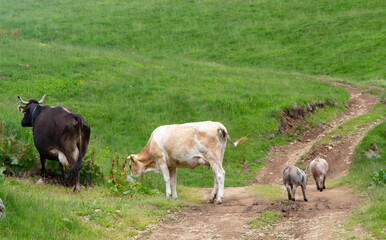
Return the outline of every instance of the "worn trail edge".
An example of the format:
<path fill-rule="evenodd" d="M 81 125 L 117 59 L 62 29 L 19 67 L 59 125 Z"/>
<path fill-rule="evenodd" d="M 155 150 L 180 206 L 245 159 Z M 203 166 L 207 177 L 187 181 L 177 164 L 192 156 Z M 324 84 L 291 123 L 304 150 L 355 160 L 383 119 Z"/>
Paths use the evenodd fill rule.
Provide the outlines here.
<path fill-rule="evenodd" d="M 371 112 L 373 107 L 379 100 L 376 96 L 361 91 L 349 85 L 341 83 L 331 83 L 336 86 L 346 88 L 350 93 L 350 99 L 346 112 L 337 118 L 334 122 L 311 128 L 301 133 L 301 141 L 297 140 L 286 146 L 274 147 L 269 155 L 269 159 L 263 168 L 257 173 L 255 184 L 282 185 L 282 172 L 285 166 L 295 164 L 301 156 L 308 152 L 307 156 L 304 160 L 304 164 L 308 164 L 310 160 L 318 155 L 323 157 L 329 162 L 330 168 L 327 177 L 327 189 L 322 192 L 317 191 L 313 179 L 309 179 L 306 192 L 309 202 L 304 202 L 300 190 L 296 192 L 296 201 L 271 201 L 265 200 L 255 195 L 246 187 L 226 188 L 223 205 L 216 205 L 206 203 L 200 206 L 195 206 L 186 211 L 176 214 L 171 214 L 171 219 L 163 220 L 159 226 L 138 236 L 141 239 L 346 239 L 352 237 L 363 239 L 372 236 L 359 226 L 354 227 L 348 232 L 342 225 L 350 215 L 353 209 L 361 204 L 360 199 L 348 188 L 337 188 L 329 189 L 328 180 L 345 175 L 350 167 L 354 158 L 354 150 L 368 130 L 372 128 L 376 123 L 369 124 L 361 127 L 360 131 L 353 133 L 331 145 L 311 149 L 312 145 L 341 124 L 366 113 Z M 273 210 L 280 211 L 283 216 L 282 220 L 269 226 L 258 229 L 251 229 L 248 223 L 265 210 Z M 203 203 L 209 198 L 211 189 L 203 189 Z"/>

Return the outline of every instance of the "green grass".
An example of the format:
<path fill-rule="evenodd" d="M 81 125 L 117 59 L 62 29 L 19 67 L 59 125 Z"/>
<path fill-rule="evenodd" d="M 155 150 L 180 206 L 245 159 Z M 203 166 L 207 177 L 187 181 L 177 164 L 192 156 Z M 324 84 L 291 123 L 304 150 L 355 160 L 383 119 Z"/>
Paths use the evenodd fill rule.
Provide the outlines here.
<path fill-rule="evenodd" d="M 31 180 L 16 179 L 7 181 L 1 185 L 0 197 L 6 205 L 7 217 L 0 221 L 0 239 L 76 239 L 127 238 L 135 235 L 144 230 L 150 223 L 155 224 L 158 218 L 166 215 L 168 211 L 174 212 L 186 206 L 200 201 L 194 189 L 178 188 L 185 200 L 173 200 L 165 198 L 163 194 L 155 196 L 145 196 L 137 195 L 130 198 L 111 195 L 108 190 L 102 187 L 83 189 L 80 193 L 74 194 L 70 189 L 54 185 L 37 185 Z"/>
<path fill-rule="evenodd" d="M 140 1 L 123 2 L 118 0 L 86 1 L 79 2 L 74 0 L 58 1 L 38 1 L 24 0 L 17 3 L 1 0 L 0 29 L 11 30 L 21 28 L 23 37 L 45 43 L 61 42 L 84 46 L 97 46 L 103 49 L 118 48 L 129 53 L 134 45 L 136 54 L 165 59 L 180 57 L 232 65 L 259 67 L 287 71 L 293 71 L 315 75 L 327 75 L 362 81 L 386 80 L 384 67 L 385 49 L 384 3 L 380 0 L 368 1 L 361 0 L 347 1 L 342 0 L 334 1 L 329 0 L 315 1 L 273 1 L 269 0 L 245 2 L 241 0 L 231 1 L 210 0 L 186 1 L 182 0 Z"/>
<path fill-rule="evenodd" d="M 278 222 L 281 218 L 282 216 L 280 212 L 267 210 L 263 212 L 256 218 L 248 223 L 251 229 L 258 229 L 263 227 L 267 227 L 271 228 L 274 223 Z"/>
<path fill-rule="evenodd" d="M 353 187 L 364 195 L 367 202 L 359 208 L 354 215 L 354 219 L 363 225 L 381 239 L 386 237 L 385 229 L 386 225 L 386 210 L 385 206 L 386 198 L 386 194 L 385 185 L 378 185 L 373 183 L 371 177 L 373 173 L 382 169 L 386 168 L 386 139 L 385 135 L 386 131 L 386 123 L 384 122 L 377 126 L 372 130 L 368 132 L 356 150 L 356 155 L 352 167 L 347 176 L 343 177 L 342 181 L 346 184 Z M 367 152 L 373 149 L 375 144 L 377 147 L 377 153 L 381 156 L 377 157 L 370 157 L 366 156 Z"/>
<path fill-rule="evenodd" d="M 319 125 L 322 123 L 330 122 L 333 121 L 338 114 L 344 112 L 345 108 L 343 105 L 335 106 L 332 107 L 327 105 L 326 104 L 325 108 L 317 108 L 314 113 L 313 113 L 310 115 L 305 117 L 306 120 L 309 124 L 314 125 Z"/>
<path fill-rule="evenodd" d="M 287 200 L 286 199 L 286 194 L 285 190 L 283 190 L 281 186 L 277 185 L 259 185 L 255 184 L 247 187 L 249 191 L 253 193 L 260 199 L 275 201 Z"/>
<path fill-rule="evenodd" d="M 158 1 L 120 1 L 116 0 L 84 1 L 65 0 L 61 1 L 28 0 L 14 1 L 0 0 L 0 116 L 6 137 L 12 136 L 21 145 L 33 149 L 31 129 L 20 128 L 21 114 L 16 110 L 18 95 L 24 99 L 39 98 L 48 92 L 52 95 L 46 99 L 46 104 L 63 106 L 83 115 L 91 126 L 92 136 L 89 148 L 95 149 L 97 163 L 106 174 L 109 170 L 113 153 L 117 152 L 122 156 L 140 151 L 147 141 L 152 131 L 159 125 L 208 120 L 220 121 L 226 126 L 233 140 L 249 135 L 248 140 L 236 148 L 228 146 L 225 154 L 226 186 L 241 186 L 252 179 L 273 144 L 286 144 L 288 137 L 280 135 L 269 139 L 278 130 L 280 113 L 285 108 L 328 100 L 338 103 L 338 107 L 320 111 L 308 120 L 314 124 L 331 120 L 349 99 L 347 91 L 313 79 L 304 78 L 296 73 L 331 77 L 354 83 L 369 83 L 385 87 L 385 32 L 383 2 L 358 0 L 286 1 L 207 1 L 164 0 Z M 8 207 L 7 220 L 0 223 L 2 238 L 24 239 L 36 236 L 49 239 L 59 235 L 67 239 L 92 238 L 127 238 L 152 221 L 147 217 L 163 215 L 164 209 L 182 205 L 161 196 L 146 198 L 123 198 L 108 195 L 108 190 L 100 186 L 75 195 L 57 186 L 39 186 L 21 181 L 21 185 L 12 185 L 8 182 L 0 187 L 0 196 Z M 213 187 L 213 172 L 202 167 L 192 170 L 178 169 L 179 196 L 184 199 L 192 198 L 186 186 Z M 151 179 L 143 179 L 144 183 L 163 192 L 165 187 L 161 175 L 151 174 Z M 137 216 L 136 202 L 147 212 Z M 11 37 L 11 31 L 22 29 L 20 37 Z M 121 210 L 123 216 L 113 213 L 115 209 Z M 36 219 L 43 222 L 35 228 Z"/>

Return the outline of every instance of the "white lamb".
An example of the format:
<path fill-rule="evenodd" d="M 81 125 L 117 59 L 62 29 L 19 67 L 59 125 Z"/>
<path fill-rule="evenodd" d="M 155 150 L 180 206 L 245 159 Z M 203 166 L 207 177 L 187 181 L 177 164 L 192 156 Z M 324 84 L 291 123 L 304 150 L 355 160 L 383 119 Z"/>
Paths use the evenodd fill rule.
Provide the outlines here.
<path fill-rule="evenodd" d="M 326 160 L 319 157 L 317 157 L 309 164 L 310 171 L 316 183 L 317 189 L 317 190 L 322 191 L 327 187 L 325 187 L 326 175 L 328 171 L 328 164 Z"/>

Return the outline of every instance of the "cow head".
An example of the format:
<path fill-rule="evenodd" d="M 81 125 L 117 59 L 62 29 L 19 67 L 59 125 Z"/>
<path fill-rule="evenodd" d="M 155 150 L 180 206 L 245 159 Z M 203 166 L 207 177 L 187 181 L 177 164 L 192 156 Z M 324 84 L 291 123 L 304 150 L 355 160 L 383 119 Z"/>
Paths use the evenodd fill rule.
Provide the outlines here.
<path fill-rule="evenodd" d="M 144 165 L 139 161 L 137 155 L 133 154 L 128 157 L 130 159 L 129 168 L 130 166 L 131 173 L 133 176 L 138 177 L 143 170 L 144 169 Z"/>
<path fill-rule="evenodd" d="M 27 102 L 22 100 L 22 99 L 19 95 L 18 98 L 21 103 L 26 105 L 24 106 L 19 105 L 18 108 L 19 111 L 24 114 L 24 117 L 21 122 L 21 126 L 24 127 L 33 127 L 36 117 L 35 113 L 40 103 L 41 104 L 49 94 L 45 94 L 40 101 L 38 101 L 34 99 L 32 99 Z"/>

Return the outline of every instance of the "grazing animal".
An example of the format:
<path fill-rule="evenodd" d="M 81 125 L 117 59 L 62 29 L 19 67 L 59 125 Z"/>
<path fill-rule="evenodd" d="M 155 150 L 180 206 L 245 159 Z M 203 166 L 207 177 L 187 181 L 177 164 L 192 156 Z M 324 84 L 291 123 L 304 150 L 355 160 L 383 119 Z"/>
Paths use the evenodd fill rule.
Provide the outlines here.
<path fill-rule="evenodd" d="M 301 186 L 304 199 L 304 201 L 308 201 L 305 194 L 307 182 L 307 177 L 304 171 L 303 171 L 297 167 L 293 166 L 288 166 L 284 169 L 283 174 L 283 182 L 286 187 L 288 195 L 288 199 L 291 200 L 295 201 L 295 196 L 297 186 Z"/>
<path fill-rule="evenodd" d="M 227 140 L 235 147 L 247 139 L 244 137 L 233 143 L 231 140 L 225 127 L 221 123 L 217 122 L 205 121 L 207 122 L 199 122 L 161 126 L 155 129 L 145 147 L 137 154 L 133 154 L 129 156 L 131 173 L 135 176 L 151 171 L 162 173 L 166 184 L 166 194 L 168 197 L 172 194 L 173 198 L 177 198 L 176 186 L 177 182 L 177 168 L 195 168 L 201 165 L 207 166 L 212 168 L 214 175 L 214 187 L 209 200 L 213 202 L 217 195 L 216 203 L 221 204 L 224 192 L 224 186 L 225 172 L 222 166 L 225 149 Z M 170 184 L 172 188 L 171 193 Z"/>
<path fill-rule="evenodd" d="M 71 186 L 75 184 L 74 190 L 80 190 L 79 177 L 83 157 L 86 153 L 90 137 L 90 128 L 88 124 L 81 115 L 75 114 L 65 108 L 61 107 L 41 106 L 48 93 L 39 101 L 32 99 L 27 102 L 22 100 L 20 96 L 18 97 L 21 103 L 26 105 L 18 107 L 19 111 L 25 115 L 21 122 L 21 127 L 32 127 L 34 143 L 40 155 L 41 166 L 41 174 L 44 178 L 45 172 L 45 161 L 46 159 L 59 161 L 59 168 L 67 185 Z M 65 177 L 65 168 L 70 167 L 69 173 Z"/>
<path fill-rule="evenodd" d="M 322 191 L 325 189 L 326 173 L 327 175 L 328 169 L 328 164 L 326 160 L 322 158 L 318 157 L 317 157 L 309 164 L 310 171 L 316 183 L 317 190 Z"/>

